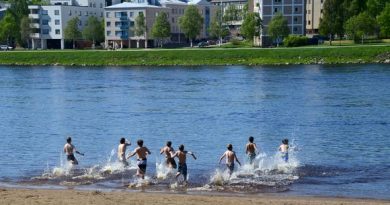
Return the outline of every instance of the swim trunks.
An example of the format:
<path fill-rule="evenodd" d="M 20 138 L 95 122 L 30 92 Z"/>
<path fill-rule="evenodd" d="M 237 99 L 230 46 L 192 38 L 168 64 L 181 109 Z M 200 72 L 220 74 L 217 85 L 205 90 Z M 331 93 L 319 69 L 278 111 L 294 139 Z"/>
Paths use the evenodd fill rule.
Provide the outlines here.
<path fill-rule="evenodd" d="M 180 172 L 185 178 L 187 175 L 187 167 L 186 163 L 179 163 L 178 170 L 179 174 Z"/>
<path fill-rule="evenodd" d="M 282 159 L 286 162 L 288 162 L 289 156 L 288 157 L 288 152 L 282 152 L 281 155 Z"/>
<path fill-rule="evenodd" d="M 67 160 L 70 161 L 76 161 L 76 159 L 74 155 L 75 154 L 69 154 L 71 155 L 67 155 Z"/>
<path fill-rule="evenodd" d="M 174 159 L 175 158 L 167 158 L 166 160 L 166 164 L 169 166 L 170 164 L 174 170 L 175 169 L 177 168 L 177 165 Z"/>
<path fill-rule="evenodd" d="M 256 157 L 256 153 L 249 153 L 248 155 L 248 159 L 250 164 L 254 164 L 253 163 Z"/>
<path fill-rule="evenodd" d="M 138 159 L 137 162 L 137 164 L 140 170 L 144 173 L 146 172 L 147 160 L 148 159 Z"/>
<path fill-rule="evenodd" d="M 233 163 L 227 164 L 226 164 L 228 169 L 229 169 L 230 174 L 233 173 L 235 165 L 234 166 L 234 161 Z"/>

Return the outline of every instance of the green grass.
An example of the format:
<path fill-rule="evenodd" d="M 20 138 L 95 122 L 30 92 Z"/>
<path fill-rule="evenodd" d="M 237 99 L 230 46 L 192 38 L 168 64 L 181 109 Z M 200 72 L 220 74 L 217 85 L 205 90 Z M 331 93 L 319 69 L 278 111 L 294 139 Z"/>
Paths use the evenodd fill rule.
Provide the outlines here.
<path fill-rule="evenodd" d="M 255 48 L 217 49 L 212 48 L 198 49 L 173 49 L 169 50 L 165 49 L 139 50 L 111 51 L 75 51 L 71 50 L 61 51 L 56 50 L 52 51 L 20 51 L 0 52 L 0 64 L 7 65 L 63 65 L 86 66 L 118 66 L 135 65 L 156 66 L 179 65 L 189 66 L 196 65 L 271 65 L 294 64 L 315 64 L 319 63 L 330 64 L 361 63 L 379 63 L 390 59 L 390 45 L 385 46 L 320 47 L 288 48 L 263 49 Z"/>

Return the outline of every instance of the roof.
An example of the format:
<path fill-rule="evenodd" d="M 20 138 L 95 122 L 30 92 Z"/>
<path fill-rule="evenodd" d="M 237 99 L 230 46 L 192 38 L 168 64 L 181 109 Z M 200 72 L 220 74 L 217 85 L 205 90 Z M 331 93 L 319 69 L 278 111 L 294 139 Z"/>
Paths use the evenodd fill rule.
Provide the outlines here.
<path fill-rule="evenodd" d="M 162 7 L 154 5 L 151 5 L 147 3 L 137 3 L 129 2 L 125 2 L 123 3 L 117 4 L 110 6 L 104 8 L 109 9 L 118 9 L 135 8 L 145 7 L 152 8 L 162 8 Z"/>

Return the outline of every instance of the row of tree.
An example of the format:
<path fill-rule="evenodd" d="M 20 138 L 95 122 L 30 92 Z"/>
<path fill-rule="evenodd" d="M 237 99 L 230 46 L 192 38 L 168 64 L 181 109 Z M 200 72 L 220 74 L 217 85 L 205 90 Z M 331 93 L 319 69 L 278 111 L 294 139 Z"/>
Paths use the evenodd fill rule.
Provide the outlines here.
<path fill-rule="evenodd" d="M 378 37 L 390 37 L 390 0 L 326 0 L 323 9 L 323 17 L 320 23 L 320 33 L 329 36 L 331 40 L 337 35 L 340 39 L 346 35 L 350 38 L 359 41 L 370 35 L 375 35 Z"/>

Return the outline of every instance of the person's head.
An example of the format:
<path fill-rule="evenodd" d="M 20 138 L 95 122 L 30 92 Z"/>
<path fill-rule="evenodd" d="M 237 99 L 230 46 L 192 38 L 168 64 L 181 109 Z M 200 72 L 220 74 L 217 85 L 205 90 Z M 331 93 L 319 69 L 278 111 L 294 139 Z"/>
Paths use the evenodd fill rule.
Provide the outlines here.
<path fill-rule="evenodd" d="M 125 138 L 121 138 L 120 140 L 120 144 L 125 144 L 126 141 Z"/>
<path fill-rule="evenodd" d="M 166 146 L 171 147 L 172 143 L 171 141 L 167 141 L 166 144 Z"/>
<path fill-rule="evenodd" d="M 66 141 L 68 142 L 66 143 L 71 143 L 72 140 L 71 137 L 68 137 Z"/>
<path fill-rule="evenodd" d="M 143 139 L 142 141 L 141 139 L 137 141 L 137 145 L 140 147 L 144 146 L 143 145 Z"/>
<path fill-rule="evenodd" d="M 228 150 L 231 151 L 232 151 L 233 147 L 232 144 L 228 144 L 227 147 Z"/>
<path fill-rule="evenodd" d="M 288 139 L 283 139 L 282 142 L 284 145 L 288 145 L 289 142 Z"/>
<path fill-rule="evenodd" d="M 249 142 L 252 143 L 253 143 L 254 139 L 254 137 L 250 136 L 249 138 Z"/>
<path fill-rule="evenodd" d="M 181 151 L 184 151 L 184 145 L 182 143 L 179 147 L 180 152 Z"/>

